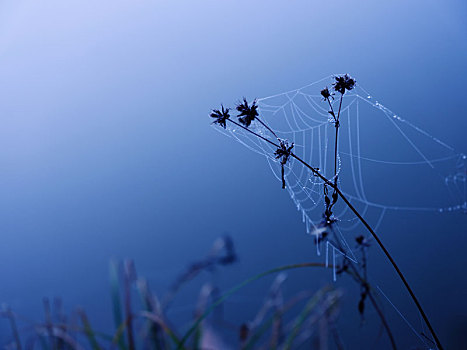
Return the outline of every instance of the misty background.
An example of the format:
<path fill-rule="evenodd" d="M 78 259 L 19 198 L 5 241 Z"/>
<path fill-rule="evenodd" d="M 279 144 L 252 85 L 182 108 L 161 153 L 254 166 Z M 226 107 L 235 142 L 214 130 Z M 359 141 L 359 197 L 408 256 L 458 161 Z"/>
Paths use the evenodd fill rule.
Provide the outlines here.
<path fill-rule="evenodd" d="M 61 297 L 67 310 L 84 307 L 96 329 L 113 329 L 107 267 L 111 258 L 133 258 L 139 274 L 148 278 L 154 291 L 162 293 L 186 265 L 207 253 L 216 237 L 227 233 L 234 238 L 240 261 L 215 277 L 220 286 L 228 288 L 253 274 L 283 264 L 316 260 L 315 249 L 290 198 L 271 174 L 265 160 L 210 128 L 208 114 L 221 103 L 231 105 L 244 95 L 251 99 L 294 89 L 334 73 L 347 72 L 388 107 L 461 152 L 467 149 L 464 99 L 467 77 L 467 5 L 462 1 L 217 1 L 111 1 L 87 2 L 71 0 L 17 1 L 0 1 L 0 301 L 30 319 L 42 320 L 42 297 Z M 412 285 L 444 343 L 455 347 L 466 342 L 467 319 L 466 216 L 460 212 L 442 216 L 401 212 L 386 216 L 379 233 Z M 357 286 L 339 280 L 350 306 L 341 315 L 343 337 L 349 348 L 369 347 L 362 333 L 374 338 L 379 328 L 371 323 L 361 326 L 356 309 L 359 292 Z M 376 245 L 371 250 L 372 270 L 401 310 L 418 322 L 414 306 Z M 245 290 L 230 306 L 231 318 L 238 320 L 252 319 L 251 307 L 259 306 L 272 279 L 266 279 Z M 289 273 L 289 291 L 331 283 L 330 273 L 308 270 Z M 194 283 L 193 289 L 181 294 L 172 316 L 184 323 L 190 319 L 200 284 Z M 402 349 L 419 343 L 389 306 L 386 310 L 399 333 Z M 0 340 L 9 333 L 8 323 L 1 321 Z"/>

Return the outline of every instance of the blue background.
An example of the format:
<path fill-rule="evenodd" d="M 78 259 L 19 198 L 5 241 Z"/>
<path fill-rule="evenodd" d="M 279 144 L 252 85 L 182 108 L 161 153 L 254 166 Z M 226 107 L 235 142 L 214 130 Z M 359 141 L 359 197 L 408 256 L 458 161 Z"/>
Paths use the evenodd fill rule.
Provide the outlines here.
<path fill-rule="evenodd" d="M 186 263 L 205 255 L 214 239 L 224 233 L 232 234 L 240 255 L 240 263 L 219 276 L 219 284 L 228 287 L 257 272 L 282 264 L 316 260 L 313 242 L 305 235 L 300 216 L 261 158 L 209 128 L 208 112 L 222 102 L 230 105 L 240 97 L 261 97 L 296 88 L 336 72 L 348 72 L 384 104 L 462 152 L 466 149 L 465 97 L 467 76 L 467 5 L 461 1 L 121 1 L 43 1 L 1 1 L 0 9 L 0 299 L 22 315 L 38 320 L 42 318 L 42 297 L 61 296 L 68 311 L 79 305 L 86 308 L 95 327 L 108 330 L 112 325 L 107 269 L 110 258 L 134 257 L 139 273 L 149 278 L 156 292 L 162 293 Z M 422 301 L 443 341 L 448 344 L 466 344 L 467 302 L 465 215 L 459 213 L 441 217 L 416 217 L 403 213 L 386 218 L 381 234 Z M 374 337 L 371 324 L 360 327 L 356 307 L 359 289 L 342 281 L 351 308 L 343 314 L 344 338 L 350 349 L 368 346 L 362 333 Z M 391 269 L 374 246 L 374 271 L 405 315 L 417 314 Z M 317 288 L 330 280 L 329 274 L 311 271 L 290 273 L 290 292 L 302 287 Z M 247 309 L 262 299 L 271 280 L 266 280 L 245 291 L 244 313 L 232 311 L 232 318 L 245 319 L 254 317 Z M 190 319 L 195 296 L 190 292 L 181 296 L 176 317 Z M 399 318 L 393 315 L 403 349 L 418 342 Z M 0 323 L 0 337 L 8 332 L 7 323 Z"/>

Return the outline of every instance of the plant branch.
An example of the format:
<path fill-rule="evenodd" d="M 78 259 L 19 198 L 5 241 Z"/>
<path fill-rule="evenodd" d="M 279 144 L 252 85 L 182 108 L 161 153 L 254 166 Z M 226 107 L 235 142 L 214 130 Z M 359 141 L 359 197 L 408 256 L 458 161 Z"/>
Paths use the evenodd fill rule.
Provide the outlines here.
<path fill-rule="evenodd" d="M 385 254 L 400 278 L 415 304 L 434 339 L 439 350 L 443 350 L 441 343 L 429 321 L 427 316 L 402 272 L 376 233 L 368 223 L 339 189 L 336 183 L 331 182 L 316 169 L 291 152 L 290 156 L 294 158 L 301 163 L 307 168 L 312 171 L 313 174 L 317 176 L 326 184 L 333 188 L 349 208 L 357 217 L 360 221 L 371 234 Z M 277 144 L 232 120 L 228 119 L 229 121 L 251 133 L 274 146 L 279 147 Z M 339 108 L 338 117 L 340 114 L 341 106 Z"/>
<path fill-rule="evenodd" d="M 273 134 L 278 141 L 280 141 L 280 140 L 274 131 L 265 123 L 260 119 L 257 117 L 254 118 L 261 124 L 269 131 Z"/>
<path fill-rule="evenodd" d="M 337 187 L 337 160 L 338 142 L 338 135 L 339 125 L 339 121 L 336 121 L 335 126 L 335 145 L 334 164 L 334 181 Z"/>
<path fill-rule="evenodd" d="M 261 135 L 238 123 L 233 120 L 229 119 L 226 119 L 235 125 L 243 129 L 265 141 L 274 146 L 277 148 L 281 147 L 280 146 L 272 141 Z"/>
<path fill-rule="evenodd" d="M 337 118 L 335 115 L 335 127 L 336 131 L 335 140 L 335 145 L 334 164 L 334 180 L 337 187 L 337 161 L 338 141 L 338 132 L 340 125 L 340 116 L 343 98 L 344 94 L 342 93 L 341 93 Z M 328 100 L 329 104 L 331 103 Z"/>
<path fill-rule="evenodd" d="M 337 176 L 336 178 L 337 172 L 337 153 L 338 141 L 338 137 L 339 119 L 342 101 L 342 96 L 344 95 L 341 95 L 340 103 L 339 107 L 338 116 L 336 117 L 334 110 L 330 101 L 329 97 L 326 97 L 326 101 L 328 102 L 330 109 L 330 113 L 333 117 L 336 130 L 335 143 L 334 164 L 334 173 L 335 183 L 337 183 Z"/>
<path fill-rule="evenodd" d="M 435 340 L 436 344 L 440 350 L 444 350 L 421 305 L 415 295 L 407 281 L 402 272 L 378 236 L 375 232 L 367 222 L 350 202 L 339 189 L 337 186 L 327 179 L 314 168 L 312 167 L 297 156 L 291 152 L 291 156 L 295 158 L 305 166 L 311 170 L 311 171 L 334 189 L 346 204 L 362 223 L 371 234 L 378 244 L 396 271 L 399 277 L 402 281 L 423 318 Z"/>
<path fill-rule="evenodd" d="M 391 331 L 388 323 L 382 311 L 372 293 L 372 288 L 366 277 L 366 267 L 364 273 L 364 277 L 362 277 L 357 269 L 351 260 L 350 261 L 345 254 L 343 258 L 350 262 L 348 266 L 352 269 L 352 272 L 345 271 L 353 277 L 356 282 L 363 286 L 367 288 L 368 296 L 382 323 L 390 340 L 393 349 L 396 350 L 397 348 L 394 337 Z M 339 249 L 343 251 L 342 245 L 336 237 L 334 228 L 331 225 L 330 227 L 336 239 L 335 242 Z"/>

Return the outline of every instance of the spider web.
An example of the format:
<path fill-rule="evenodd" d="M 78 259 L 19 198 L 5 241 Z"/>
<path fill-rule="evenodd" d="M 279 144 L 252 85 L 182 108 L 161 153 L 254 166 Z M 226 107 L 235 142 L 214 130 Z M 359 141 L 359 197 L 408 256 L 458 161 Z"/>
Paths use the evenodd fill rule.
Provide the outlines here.
<path fill-rule="evenodd" d="M 455 151 L 452 147 L 385 107 L 357 83 L 356 88 L 344 95 L 340 120 L 337 166 L 337 176 L 339 188 L 376 231 L 389 211 L 408 211 L 442 213 L 460 211 L 467 212 L 466 155 Z M 331 87 L 333 76 L 329 76 L 298 89 L 258 99 L 259 117 L 282 139 L 294 143 L 294 153 L 330 180 L 334 180 L 334 151 L 335 129 L 329 114 L 329 107 L 320 94 L 320 90 L 326 86 Z M 313 235 L 317 242 L 325 208 L 323 181 L 296 160 L 291 157 L 285 166 L 286 189 L 297 209 L 301 214 L 307 233 Z M 337 235 L 340 242 L 339 249 L 328 240 L 325 244 L 327 263 L 332 256 L 333 262 L 340 254 L 356 262 L 355 256 L 344 238 L 343 233 L 356 230 L 360 223 L 341 199 L 333 209 L 337 221 Z M 281 182 L 281 165 L 274 155 L 275 147 L 229 122 L 226 130 L 219 127 L 215 128 L 232 137 L 253 151 L 265 157 L 275 177 Z M 249 129 L 273 142 L 277 142 L 274 136 L 260 123 L 253 121 Z M 332 103 L 335 112 L 338 108 L 340 94 L 336 94 Z M 317 252 L 320 255 L 320 244 L 316 244 Z"/>

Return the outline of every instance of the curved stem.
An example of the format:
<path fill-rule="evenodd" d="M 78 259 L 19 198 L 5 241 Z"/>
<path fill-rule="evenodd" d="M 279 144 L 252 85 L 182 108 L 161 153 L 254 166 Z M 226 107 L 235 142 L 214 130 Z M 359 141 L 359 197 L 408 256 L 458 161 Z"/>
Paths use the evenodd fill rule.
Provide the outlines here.
<path fill-rule="evenodd" d="M 385 254 L 387 258 L 391 263 L 410 295 L 432 335 L 439 350 L 443 350 L 443 347 L 422 307 L 400 269 L 376 233 L 368 223 L 338 188 L 337 184 L 333 183 L 321 174 L 318 170 L 307 163 L 293 153 L 289 155 L 294 158 L 310 170 L 311 170 L 313 174 L 317 176 L 326 184 L 333 188 L 365 227 L 371 234 Z M 243 126 L 235 121 L 229 119 L 227 120 L 251 133 L 272 145 L 279 148 L 279 145 Z M 340 107 L 339 112 L 340 114 Z"/>
<path fill-rule="evenodd" d="M 346 255 L 344 255 L 344 259 L 346 259 L 350 262 L 348 266 L 352 269 L 352 272 L 347 271 L 354 279 L 357 283 L 366 287 L 368 291 L 368 295 L 372 304 L 378 315 L 383 325 L 390 340 L 393 349 L 396 350 L 397 348 L 394 337 L 391 331 L 388 323 L 382 311 L 374 297 L 372 293 L 372 288 L 366 276 L 366 268 L 364 271 L 364 277 L 362 277 L 358 270 L 355 266 L 352 261 L 348 259 Z M 342 245 L 338 239 L 336 238 L 336 244 L 341 251 L 343 251 Z M 336 237 L 335 230 L 331 225 L 331 229 L 335 237 Z"/>
<path fill-rule="evenodd" d="M 394 337 L 391 331 L 388 323 L 382 311 L 373 295 L 371 286 L 366 279 L 361 277 L 354 265 L 350 261 L 350 265 L 352 269 L 352 273 L 348 272 L 350 274 L 354 277 L 354 280 L 358 283 L 368 286 L 368 296 L 382 323 L 390 340 L 393 349 L 396 350 L 397 348 Z"/>
<path fill-rule="evenodd" d="M 235 125 L 245 130 L 266 142 L 278 148 L 280 147 L 279 145 L 275 143 L 261 135 L 260 135 L 244 126 L 238 123 L 233 120 L 229 119 L 226 119 Z"/>
<path fill-rule="evenodd" d="M 274 135 L 277 140 L 280 141 L 280 140 L 274 131 L 265 123 L 260 119 L 258 117 L 254 118 L 261 124 L 270 132 Z"/>
<path fill-rule="evenodd" d="M 347 271 L 348 274 L 353 277 L 354 281 L 358 283 L 363 283 L 367 285 L 368 287 L 368 295 L 373 306 L 378 314 L 389 337 L 392 345 L 393 349 L 396 349 L 395 339 L 394 338 L 388 324 L 386 319 L 382 311 L 372 293 L 373 289 L 371 285 L 367 282 L 367 280 L 361 277 L 358 273 L 355 267 L 353 267 L 353 271 L 351 272 Z"/>
<path fill-rule="evenodd" d="M 311 170 L 314 174 L 322 179 L 326 183 L 334 189 L 346 204 L 362 223 L 371 234 L 395 269 L 399 277 L 402 281 L 423 318 L 430 331 L 430 332 L 435 340 L 437 346 L 440 350 L 444 350 L 421 305 L 415 295 L 407 281 L 402 272 L 378 236 L 368 223 L 360 214 L 356 209 L 344 195 L 337 186 L 327 179 L 322 175 L 314 168 L 309 165 L 293 153 L 290 155 L 295 158 L 305 166 Z"/>
<path fill-rule="evenodd" d="M 352 211 L 359 219 L 371 234 L 385 254 L 388 259 L 391 263 L 402 281 L 418 309 L 430 331 L 436 343 L 437 347 L 441 350 L 443 350 L 443 348 L 420 303 L 416 297 L 410 286 L 407 281 L 402 272 L 386 248 L 383 244 L 378 236 L 373 230 L 369 224 L 364 219 L 337 187 L 334 187 L 336 191 L 343 200 Z"/>
<path fill-rule="evenodd" d="M 338 142 L 338 138 L 339 122 L 337 121 L 335 125 L 336 134 L 335 135 L 335 145 L 334 164 L 334 180 L 337 185 L 337 160 Z"/>
<path fill-rule="evenodd" d="M 350 261 L 350 266 L 352 269 L 354 274 L 358 281 L 357 282 L 364 286 L 368 291 L 368 296 L 382 323 L 385 329 L 391 343 L 393 350 L 396 350 L 397 348 L 395 340 L 385 317 L 382 311 L 376 301 L 371 291 L 369 283 L 367 281 L 366 271 L 366 266 L 364 268 L 364 277 L 362 277 L 355 266 Z M 335 186 L 334 190 L 336 191 L 337 187 L 337 166 L 338 144 L 338 133 L 340 125 L 340 116 L 343 98 L 343 94 L 341 94 L 340 99 L 338 113 L 336 117 L 332 105 L 329 100 L 329 98 L 327 98 L 328 103 L 331 109 L 331 114 L 334 118 L 335 132 L 335 138 L 334 161 L 334 182 Z M 337 241 L 340 248 L 342 250 L 341 244 Z M 366 264 L 365 259 L 364 261 L 364 266 Z"/>

